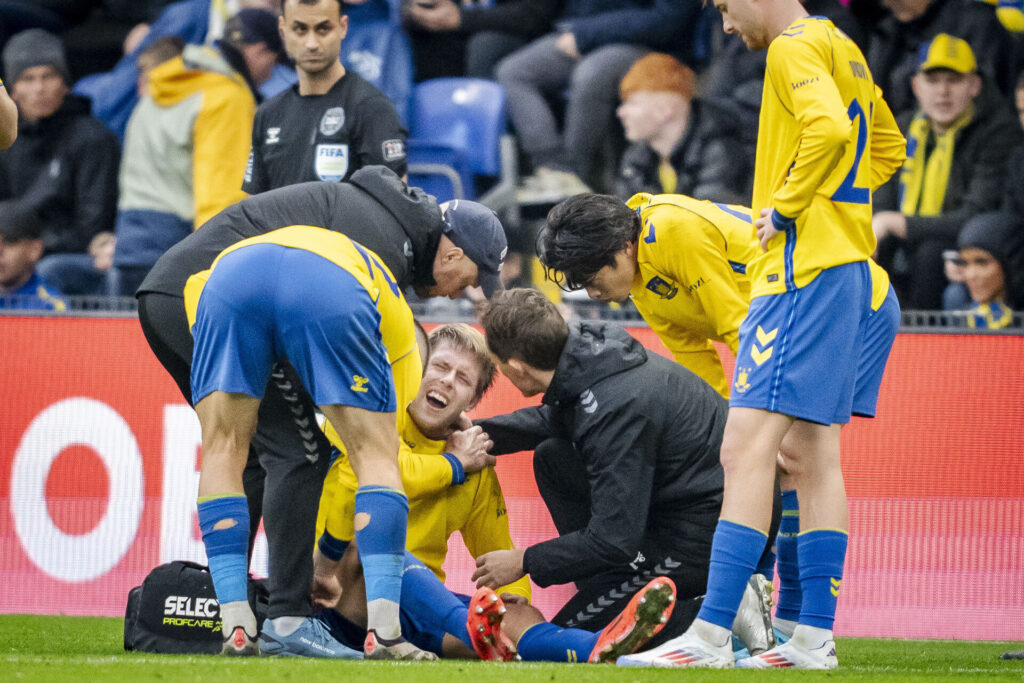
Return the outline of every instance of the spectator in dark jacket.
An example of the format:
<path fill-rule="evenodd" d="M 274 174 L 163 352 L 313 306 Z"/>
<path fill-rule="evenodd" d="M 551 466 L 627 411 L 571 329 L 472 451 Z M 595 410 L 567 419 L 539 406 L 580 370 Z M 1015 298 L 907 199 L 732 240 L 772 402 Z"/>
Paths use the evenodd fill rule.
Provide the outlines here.
<path fill-rule="evenodd" d="M 57 37 L 40 29 L 30 29 L 12 38 L 4 49 L 3 64 L 12 99 L 17 103 L 20 115 L 18 140 L 7 150 L 0 153 L 0 199 L 15 198 L 39 217 L 43 224 L 42 236 L 46 257 L 39 265 L 39 271 L 49 282 L 65 293 L 98 293 L 104 275 L 96 272 L 86 251 L 91 239 L 98 233 L 111 230 L 116 209 L 119 145 L 115 136 L 90 114 L 88 101 L 68 94 L 68 73 L 63 50 Z"/>
<path fill-rule="evenodd" d="M 626 139 L 632 143 L 622 157 L 613 190 L 623 200 L 643 191 L 654 194 L 684 194 L 700 199 L 739 204 L 749 202 L 748 179 L 752 176 L 753 146 L 746 150 L 735 126 L 736 120 L 714 105 L 695 98 L 695 77 L 692 70 L 672 57 L 662 53 L 652 53 L 637 61 L 623 79 L 619 88 L 622 103 L 616 112 L 624 127 Z"/>
<path fill-rule="evenodd" d="M 412 47 L 417 81 L 438 77 L 461 76 L 492 79 L 494 68 L 500 59 L 552 29 L 552 22 L 561 9 L 562 0 L 498 0 L 492 3 L 486 2 L 443 0 L 404 0 L 403 5 L 403 19 Z"/>
<path fill-rule="evenodd" d="M 912 83 L 920 110 L 897 119 L 907 140 L 907 159 L 901 172 L 876 192 L 873 225 L 878 242 L 878 262 L 890 272 L 895 288 L 908 308 L 940 309 L 945 280 L 942 251 L 956 248 L 957 235 L 970 216 L 999 207 L 1003 192 L 1003 176 L 1008 154 L 1021 137 L 1020 128 L 1001 98 L 994 97 L 978 73 L 973 51 L 965 40 L 941 33 L 930 43 Z"/>
<path fill-rule="evenodd" d="M 487 585 L 501 586 L 503 577 L 528 575 L 540 586 L 575 582 L 579 591 L 552 620 L 557 625 L 597 630 L 610 622 L 634 591 L 656 574 L 670 575 L 678 587 L 678 604 L 664 631 L 652 643 L 680 634 L 693 619 L 692 599 L 705 591 L 700 578 L 707 576 L 711 538 L 720 507 L 723 477 L 718 455 L 728 406 L 712 387 L 678 364 L 651 352 L 613 323 L 565 322 L 554 305 L 536 290 L 516 289 L 497 294 L 483 314 L 482 322 L 490 348 L 502 373 L 526 396 L 542 394 L 542 404 L 478 422 L 494 442 L 494 455 L 534 449 L 534 474 L 560 536 L 524 549 L 483 554 L 474 578 Z"/>
<path fill-rule="evenodd" d="M 1019 58 L 1014 40 L 998 20 L 993 6 L 974 0 L 882 0 L 892 13 L 873 24 L 869 47 L 865 54 L 874 80 L 882 89 L 889 107 L 897 117 L 916 107 L 910 85 L 911 79 L 916 70 L 920 49 L 938 34 L 947 33 L 965 39 L 974 51 L 980 73 L 994 82 L 1000 92 L 1009 95 Z"/>
<path fill-rule="evenodd" d="M 575 194 L 588 188 L 581 181 L 604 184 L 598 161 L 612 129 L 618 84 L 635 61 L 654 49 L 682 55 L 690 51 L 693 27 L 701 7 L 699 0 L 625 0 L 614 4 L 605 0 L 571 0 L 556 22 L 556 31 L 539 38 L 500 61 L 495 77 L 506 90 L 510 120 L 535 174 L 523 184 L 531 199 L 540 200 Z M 549 100 L 562 98 L 568 91 L 564 120 L 562 127 Z"/>

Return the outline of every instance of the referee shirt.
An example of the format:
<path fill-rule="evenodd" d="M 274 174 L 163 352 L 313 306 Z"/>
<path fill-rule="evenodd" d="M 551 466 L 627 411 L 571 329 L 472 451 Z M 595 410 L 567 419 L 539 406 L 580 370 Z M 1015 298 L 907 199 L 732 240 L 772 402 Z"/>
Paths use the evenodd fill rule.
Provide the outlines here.
<path fill-rule="evenodd" d="M 406 171 L 406 133 L 390 100 L 380 91 L 350 69 L 328 92 L 322 95 L 300 95 L 297 84 L 261 105 L 255 116 L 251 149 L 242 187 L 246 193 L 255 194 L 288 185 L 317 180 L 332 182 L 346 180 L 357 169 L 371 164 L 386 165 L 401 177 Z"/>

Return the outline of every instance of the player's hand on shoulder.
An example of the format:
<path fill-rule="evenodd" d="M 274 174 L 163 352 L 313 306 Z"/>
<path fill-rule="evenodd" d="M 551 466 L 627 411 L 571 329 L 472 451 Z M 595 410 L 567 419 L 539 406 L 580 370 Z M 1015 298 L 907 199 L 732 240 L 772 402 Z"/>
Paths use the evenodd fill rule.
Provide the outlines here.
<path fill-rule="evenodd" d="M 459 460 L 467 474 L 479 471 L 495 464 L 496 458 L 488 453 L 493 446 L 493 442 L 480 426 L 472 426 L 467 429 L 453 432 L 446 442 L 446 450 L 451 453 Z"/>

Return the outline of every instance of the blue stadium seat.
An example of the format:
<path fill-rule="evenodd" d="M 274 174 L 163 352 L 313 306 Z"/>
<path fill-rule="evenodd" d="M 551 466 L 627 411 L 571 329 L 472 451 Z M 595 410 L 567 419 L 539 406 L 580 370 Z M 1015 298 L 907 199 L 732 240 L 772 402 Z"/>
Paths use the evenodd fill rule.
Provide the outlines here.
<path fill-rule="evenodd" d="M 436 175 L 439 166 L 451 169 L 441 174 L 450 176 L 453 171 L 462 181 L 463 194 L 450 196 L 437 195 L 441 200 L 459 197 L 478 200 L 496 210 L 517 208 L 514 198 L 517 172 L 515 143 L 506 133 L 505 97 L 503 89 L 497 83 L 481 79 L 459 78 L 445 78 L 426 81 L 414 86 L 409 129 L 410 181 L 417 185 L 424 175 Z M 480 197 L 476 192 L 476 181 L 482 178 L 497 183 Z M 424 164 L 433 166 L 429 173 Z"/>
<path fill-rule="evenodd" d="M 355 21 L 350 17 L 349 30 L 342 43 L 340 59 L 345 66 L 353 70 L 380 90 L 391 99 L 403 123 L 408 124 L 409 97 L 412 89 L 413 75 L 411 48 L 400 26 L 394 23 L 384 13 L 384 18 L 365 21 Z"/>

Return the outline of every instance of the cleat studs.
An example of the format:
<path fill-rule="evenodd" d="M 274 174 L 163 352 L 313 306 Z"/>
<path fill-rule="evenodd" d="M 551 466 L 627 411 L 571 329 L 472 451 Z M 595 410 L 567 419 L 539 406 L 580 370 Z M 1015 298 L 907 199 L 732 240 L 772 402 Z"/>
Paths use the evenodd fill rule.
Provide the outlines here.
<path fill-rule="evenodd" d="M 477 606 L 475 609 L 476 613 L 479 614 L 483 614 L 484 612 L 484 608 L 480 606 Z"/>
<path fill-rule="evenodd" d="M 488 596 L 489 603 L 490 601 L 492 604 L 497 602 L 498 601 L 498 597 L 496 594 L 492 593 Z"/>
<path fill-rule="evenodd" d="M 486 630 L 484 625 L 480 625 L 477 627 L 477 631 L 481 633 L 484 633 L 485 631 Z"/>
<path fill-rule="evenodd" d="M 641 605 L 646 603 L 646 596 L 640 598 L 639 603 Z"/>
<path fill-rule="evenodd" d="M 667 617 L 663 615 L 660 618 L 660 623 L 666 623 L 667 621 Z"/>
<path fill-rule="evenodd" d="M 503 606 L 498 609 L 498 614 L 503 615 L 506 613 L 506 608 Z"/>

